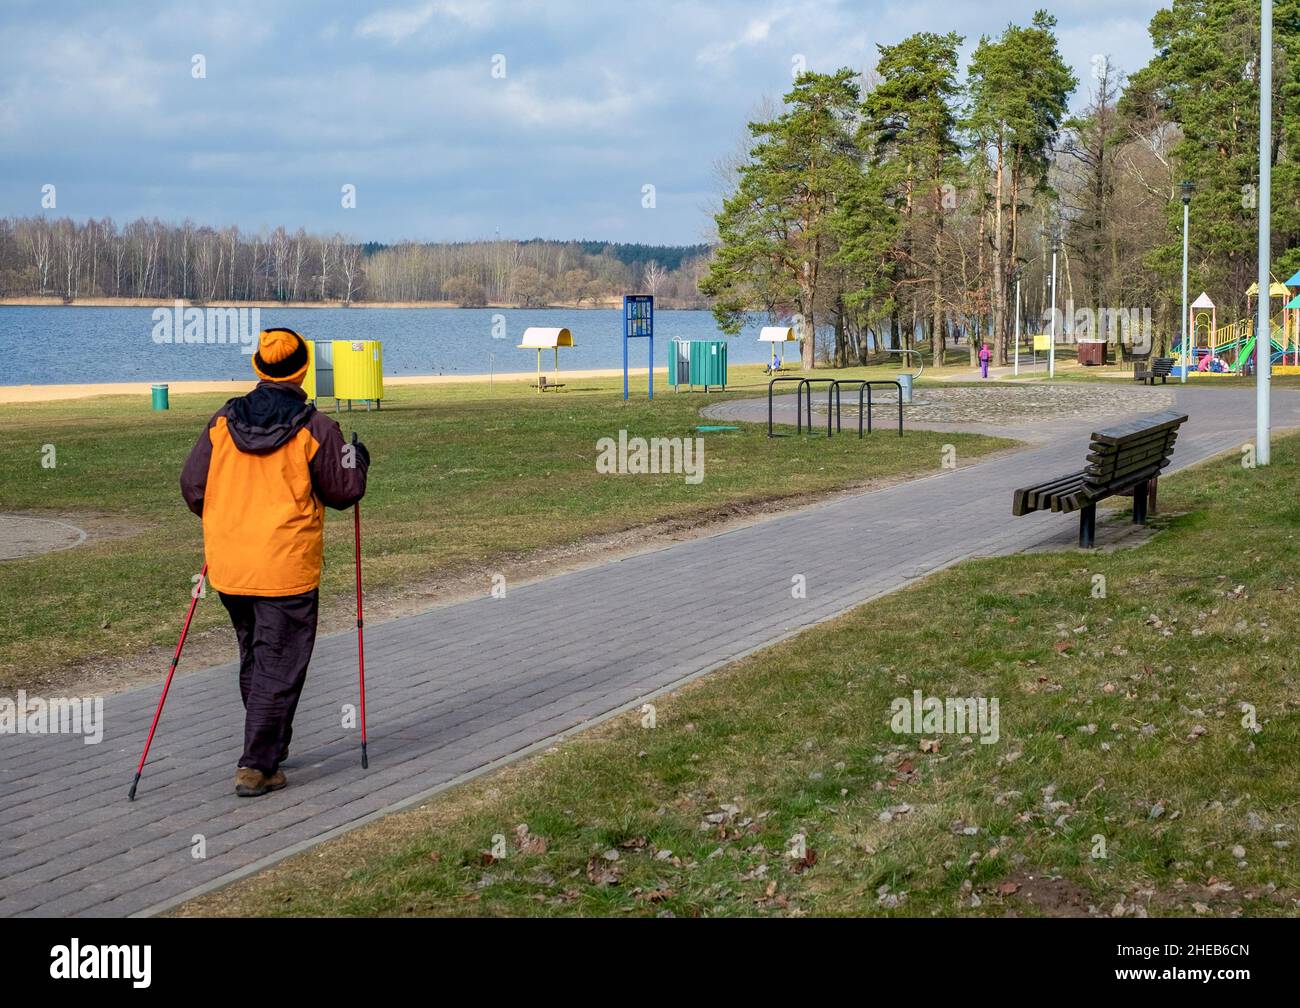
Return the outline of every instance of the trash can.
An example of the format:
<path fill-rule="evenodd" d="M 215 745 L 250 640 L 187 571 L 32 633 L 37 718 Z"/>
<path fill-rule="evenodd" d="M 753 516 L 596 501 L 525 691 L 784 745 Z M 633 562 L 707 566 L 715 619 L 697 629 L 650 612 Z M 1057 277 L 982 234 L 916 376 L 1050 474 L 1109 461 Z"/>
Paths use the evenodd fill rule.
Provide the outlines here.
<path fill-rule="evenodd" d="M 169 409 L 169 386 L 166 384 L 153 384 L 151 388 L 152 398 L 152 410 L 157 411 L 165 411 Z"/>
<path fill-rule="evenodd" d="M 303 386 L 309 400 L 314 402 L 322 398 L 334 397 L 333 348 L 333 341 L 306 341 L 308 351 L 309 363 Z"/>
<path fill-rule="evenodd" d="M 1104 340 L 1079 340 L 1077 347 L 1077 359 L 1079 364 L 1085 366 L 1101 366 L 1106 364 L 1106 351 L 1107 345 Z"/>
<path fill-rule="evenodd" d="M 710 387 L 715 386 L 725 390 L 728 370 L 727 343 L 721 340 L 690 341 L 690 386 L 702 385 L 707 393 Z"/>
<path fill-rule="evenodd" d="M 682 384 L 690 385 L 691 342 L 675 339 L 669 343 L 669 357 L 668 361 L 669 383 L 673 386 L 675 391 Z"/>
<path fill-rule="evenodd" d="M 353 400 L 365 401 L 369 411 L 371 402 L 378 408 L 383 396 L 382 342 L 375 340 L 349 341 L 336 340 L 332 342 L 333 392 L 336 402 L 347 399 L 349 411 Z"/>
<path fill-rule="evenodd" d="M 914 376 L 910 373 L 905 372 L 898 375 L 897 380 L 900 386 L 900 397 L 902 402 L 909 405 L 912 401 L 913 380 Z"/>

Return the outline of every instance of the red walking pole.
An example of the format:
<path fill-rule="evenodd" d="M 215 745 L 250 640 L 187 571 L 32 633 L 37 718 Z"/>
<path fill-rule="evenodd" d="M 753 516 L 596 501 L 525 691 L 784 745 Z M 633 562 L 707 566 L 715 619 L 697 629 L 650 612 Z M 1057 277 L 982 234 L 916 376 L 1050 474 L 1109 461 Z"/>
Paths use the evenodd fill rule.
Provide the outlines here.
<path fill-rule="evenodd" d="M 362 601 L 361 550 L 359 503 L 354 508 L 357 610 L 357 628 L 360 692 L 360 711 L 362 758 L 363 769 L 368 769 L 365 703 L 364 651 Z"/>
<path fill-rule="evenodd" d="M 207 566 L 206 561 L 201 570 L 198 581 L 192 593 L 192 599 L 170 667 L 141 758 L 137 767 L 129 793 L 129 800 L 133 801 L 136 795 L 137 788 L 147 757 L 180 656 L 197 603 L 203 589 Z"/>
<path fill-rule="evenodd" d="M 362 601 L 361 547 L 360 515 L 359 502 L 354 507 L 355 559 L 357 610 L 357 629 L 360 693 L 360 711 L 362 758 L 363 769 L 368 769 L 365 703 L 364 648 Z M 353 446 L 357 443 L 356 433 L 352 433 Z"/>

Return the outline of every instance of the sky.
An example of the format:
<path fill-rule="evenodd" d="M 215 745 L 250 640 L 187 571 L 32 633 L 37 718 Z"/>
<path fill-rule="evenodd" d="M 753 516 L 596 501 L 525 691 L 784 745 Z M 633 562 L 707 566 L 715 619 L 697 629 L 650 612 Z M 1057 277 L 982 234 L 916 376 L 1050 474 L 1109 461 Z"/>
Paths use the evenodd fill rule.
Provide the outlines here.
<path fill-rule="evenodd" d="M 148 217 L 257 231 L 281 225 L 381 242 L 543 237 L 669 244 L 706 242 L 720 189 L 715 166 L 741 143 L 747 121 L 790 88 L 794 68 L 870 70 L 879 43 L 891 44 L 917 31 L 958 32 L 967 57 L 982 34 L 996 35 L 1010 22 L 1025 24 L 1040 5 L 1057 15 L 1061 51 L 1081 82 L 1073 106 L 1085 104 L 1095 59 L 1104 56 L 1125 73 L 1138 70 L 1152 55 L 1147 26 L 1159 4 L 1145 0 L 981 0 L 848 0 L 645 2 L 614 0 L 443 0 L 384 3 L 282 0 L 132 3 L 115 0 L 0 0 L 0 216 Z M 354 206 L 345 206 L 345 185 L 354 187 Z"/>

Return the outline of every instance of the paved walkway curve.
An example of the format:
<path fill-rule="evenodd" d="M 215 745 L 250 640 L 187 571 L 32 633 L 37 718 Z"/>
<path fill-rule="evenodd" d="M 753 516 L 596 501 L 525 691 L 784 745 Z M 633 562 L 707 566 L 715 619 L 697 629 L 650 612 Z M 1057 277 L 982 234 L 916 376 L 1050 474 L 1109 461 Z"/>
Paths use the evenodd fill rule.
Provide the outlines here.
<path fill-rule="evenodd" d="M 1010 519 L 1012 487 L 1078 467 L 1089 431 L 1114 416 L 1011 431 L 1039 443 L 982 463 L 938 475 L 777 515 L 761 523 L 510 589 L 503 600 L 486 597 L 367 627 L 370 770 L 361 772 L 357 741 L 340 727 L 342 706 L 356 700 L 355 636 L 348 632 L 320 638 L 297 720 L 290 788 L 260 800 L 238 800 L 230 791 L 242 730 L 234 666 L 217 667 L 180 678 L 174 685 L 136 803 L 125 795 L 159 693 L 156 684 L 106 697 L 104 741 L 92 746 L 73 736 L 0 736 L 0 915 L 120 915 L 156 911 L 403 804 L 411 804 L 449 783 L 537 747 L 577 725 L 612 713 L 970 555 L 1005 553 L 1076 535 L 1075 517 L 1046 514 Z M 1253 437 L 1253 391 L 1173 389 L 1177 404 L 1191 415 L 1174 455 L 1176 467 L 1240 445 Z M 1300 394 L 1274 390 L 1274 425 L 1300 427 Z M 714 414 L 766 418 L 766 401 L 716 404 Z M 1148 412 L 1151 396 L 1134 387 L 1131 413 Z M 791 577 L 807 577 L 807 599 L 791 599 Z M 206 840 L 206 858 L 191 855 L 196 833 Z"/>

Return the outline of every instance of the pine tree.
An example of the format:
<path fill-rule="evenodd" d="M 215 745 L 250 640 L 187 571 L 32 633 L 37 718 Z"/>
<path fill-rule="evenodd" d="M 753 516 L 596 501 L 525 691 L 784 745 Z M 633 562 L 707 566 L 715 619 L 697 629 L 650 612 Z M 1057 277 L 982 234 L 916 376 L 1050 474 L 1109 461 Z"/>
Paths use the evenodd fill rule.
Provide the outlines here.
<path fill-rule="evenodd" d="M 861 192 L 868 195 L 853 202 L 857 224 L 844 239 L 845 255 L 862 261 L 880 253 L 879 195 L 896 209 L 893 216 L 901 226 L 895 254 L 903 260 L 907 281 L 923 291 L 930 313 L 930 337 L 934 363 L 942 366 L 944 355 L 944 220 L 955 207 L 960 152 L 954 104 L 960 88 L 957 79 L 958 49 L 963 41 L 957 34 L 917 33 L 892 46 L 880 45 L 877 71 L 881 80 L 863 102 L 864 120 L 858 137 L 859 148 L 870 152 L 870 163 Z"/>
<path fill-rule="evenodd" d="M 976 143 L 989 153 L 995 187 L 993 242 L 993 292 L 994 338 L 999 362 L 1006 364 L 1009 343 L 1008 278 L 1019 258 L 1022 191 L 1041 192 L 1046 188 L 1049 159 L 1077 80 L 1059 54 L 1055 33 L 1056 18 L 1042 10 L 1035 12 L 1030 27 L 1009 25 L 997 41 L 983 37 L 971 59 L 968 87 L 971 103 L 968 127 Z"/>
<path fill-rule="evenodd" d="M 851 128 L 860 102 L 855 72 L 843 69 L 831 74 L 803 73 L 784 99 L 785 110 L 774 120 L 748 124 L 755 142 L 739 172 L 738 186 L 715 217 L 720 242 L 700 291 L 715 298 L 714 314 L 722 330 L 734 333 L 743 325 L 745 314 L 756 306 L 794 305 L 799 320 L 803 367 L 813 368 L 816 321 L 836 306 L 818 303 L 821 274 L 836 249 L 832 220 L 836 199 L 859 169 Z"/>

